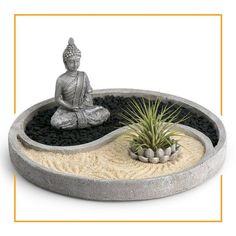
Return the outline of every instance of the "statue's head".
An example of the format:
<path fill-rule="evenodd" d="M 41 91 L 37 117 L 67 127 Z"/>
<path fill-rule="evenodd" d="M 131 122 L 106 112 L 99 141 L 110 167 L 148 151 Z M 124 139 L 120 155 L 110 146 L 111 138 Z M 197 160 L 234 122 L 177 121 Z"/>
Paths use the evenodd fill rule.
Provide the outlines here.
<path fill-rule="evenodd" d="M 76 46 L 74 43 L 74 42 L 73 38 L 70 38 L 68 42 L 68 44 L 66 48 L 63 53 L 63 59 L 65 66 L 67 70 L 73 72 L 78 70 L 80 64 L 81 52 Z"/>

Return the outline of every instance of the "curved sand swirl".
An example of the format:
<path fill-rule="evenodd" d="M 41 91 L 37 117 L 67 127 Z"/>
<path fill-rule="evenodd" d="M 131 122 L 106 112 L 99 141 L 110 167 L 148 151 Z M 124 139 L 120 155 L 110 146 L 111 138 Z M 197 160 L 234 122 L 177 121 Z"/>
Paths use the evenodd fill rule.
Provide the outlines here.
<path fill-rule="evenodd" d="M 181 145 L 181 151 L 179 156 L 176 160 L 161 164 L 144 163 L 136 160 L 131 159 L 127 152 L 128 146 L 128 142 L 123 135 L 111 142 L 95 150 L 83 153 L 69 154 L 56 153 L 44 151 L 38 151 L 26 147 L 21 144 L 22 150 L 31 160 L 49 169 L 60 172 L 72 174 L 78 176 L 95 179 L 138 179 L 149 178 L 166 175 L 182 171 L 196 164 L 203 156 L 205 151 L 203 145 L 197 140 L 187 135 L 183 135 L 179 142 Z"/>

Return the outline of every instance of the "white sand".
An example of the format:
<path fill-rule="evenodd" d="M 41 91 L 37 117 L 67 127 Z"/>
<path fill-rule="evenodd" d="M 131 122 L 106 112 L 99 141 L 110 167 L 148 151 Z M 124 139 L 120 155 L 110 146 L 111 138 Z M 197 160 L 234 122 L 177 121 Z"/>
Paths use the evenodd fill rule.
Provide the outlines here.
<path fill-rule="evenodd" d="M 161 164 L 143 163 L 139 161 L 131 159 L 127 152 L 128 146 L 128 142 L 122 135 L 112 142 L 104 146 L 93 151 L 74 154 L 64 154 L 49 152 L 37 151 L 25 147 L 21 144 L 23 152 L 33 161 L 49 169 L 59 172 L 72 174 L 76 176 L 81 176 L 94 179 L 140 179 L 166 175 L 181 171 L 195 165 L 203 156 L 205 151 L 203 145 L 197 140 L 191 137 L 184 135 L 179 142 L 182 145 L 180 155 L 176 160 Z"/>

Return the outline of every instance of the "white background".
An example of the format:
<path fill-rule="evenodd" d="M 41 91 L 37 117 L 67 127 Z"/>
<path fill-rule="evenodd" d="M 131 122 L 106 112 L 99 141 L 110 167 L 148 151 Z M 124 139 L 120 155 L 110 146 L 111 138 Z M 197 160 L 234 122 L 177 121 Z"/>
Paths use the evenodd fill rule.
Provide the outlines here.
<path fill-rule="evenodd" d="M 150 234 L 181 235 L 197 235 L 207 233 L 221 235 L 228 230 L 234 231 L 235 195 L 234 191 L 235 165 L 233 145 L 235 127 L 233 114 L 234 110 L 234 90 L 235 67 L 233 58 L 235 54 L 234 12 L 230 2 L 214 1 L 129 1 L 81 1 L 23 1 L 0 2 L 0 80 L 1 122 L 0 197 L 0 230 L 6 234 L 29 235 L 63 235 L 67 234 L 102 235 Z M 195 189 L 181 194 L 163 199 L 139 202 L 113 203 L 95 202 L 69 198 L 43 190 L 29 183 L 16 173 L 10 162 L 7 147 L 7 134 L 11 124 L 17 116 L 31 105 L 53 96 L 56 77 L 65 71 L 61 57 L 69 37 L 73 36 L 77 45 L 82 52 L 81 69 L 87 72 L 94 89 L 128 87 L 161 91 L 181 96 L 199 103 L 220 116 L 219 101 L 219 61 L 219 18 L 215 17 L 115 17 L 98 18 L 92 17 L 48 17 L 20 17 L 17 21 L 17 115 L 13 114 L 13 13 L 224 13 L 224 115 L 222 119 L 227 129 L 228 139 L 227 159 L 223 167 L 215 177 Z M 224 176 L 224 223 L 80 223 L 13 223 L 13 174 L 17 174 L 17 218 L 42 220 L 59 219 L 77 220 L 82 219 L 144 219 L 219 219 L 219 205 L 220 175 Z"/>

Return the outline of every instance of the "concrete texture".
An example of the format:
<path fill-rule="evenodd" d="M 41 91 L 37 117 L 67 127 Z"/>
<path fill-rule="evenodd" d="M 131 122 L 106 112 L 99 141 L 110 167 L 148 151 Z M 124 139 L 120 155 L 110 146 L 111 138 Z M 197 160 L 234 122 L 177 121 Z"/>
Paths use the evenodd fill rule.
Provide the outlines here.
<path fill-rule="evenodd" d="M 130 89 L 107 89 L 94 91 L 93 97 L 102 97 L 108 95 L 129 97 L 132 96 L 141 96 L 152 99 L 160 96 L 164 99 L 171 100 L 178 104 L 191 110 L 194 110 L 202 114 L 212 121 L 217 129 L 219 138 L 219 142 L 214 148 L 207 137 L 199 132 L 190 128 L 185 129 L 203 142 L 206 148 L 206 152 L 204 158 L 196 165 L 191 168 L 181 172 L 170 175 L 147 179 L 135 180 L 98 180 L 78 177 L 68 174 L 63 174 L 49 170 L 29 160 L 19 148 L 19 140 L 25 145 L 38 150 L 50 151 L 67 153 L 71 153 L 91 150 L 105 144 L 118 136 L 124 132 L 125 128 L 118 129 L 98 140 L 84 145 L 62 147 L 42 145 L 28 138 L 24 131 L 24 127 L 39 109 L 42 110 L 54 106 L 54 99 L 50 99 L 35 105 L 28 109 L 19 116 L 13 124 L 9 132 L 9 149 L 11 160 L 18 172 L 28 180 L 36 185 L 51 191 L 74 197 L 96 200 L 111 201 L 118 201 L 141 200 L 165 197 L 171 195 L 188 190 L 202 183 L 214 175 L 220 168 L 224 162 L 226 145 L 226 135 L 224 127 L 221 121 L 211 112 L 197 104 L 182 98 L 171 95 L 156 92 Z"/>

